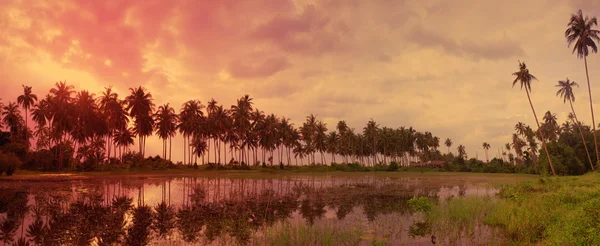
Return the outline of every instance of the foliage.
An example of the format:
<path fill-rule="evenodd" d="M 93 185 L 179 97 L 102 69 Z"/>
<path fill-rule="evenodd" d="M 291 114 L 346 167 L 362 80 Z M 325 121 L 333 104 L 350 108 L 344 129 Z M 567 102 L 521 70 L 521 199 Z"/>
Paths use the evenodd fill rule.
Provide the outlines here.
<path fill-rule="evenodd" d="M 413 212 L 427 212 L 431 210 L 432 208 L 432 203 L 429 199 L 428 197 L 414 197 L 407 201 L 409 207 L 410 207 Z"/>
<path fill-rule="evenodd" d="M 570 147 L 564 144 L 557 142 L 552 142 L 547 144 L 548 151 L 550 152 L 550 157 L 554 166 L 556 174 L 561 175 L 580 175 L 586 172 L 586 168 L 583 164 L 577 157 L 574 150 Z M 540 158 L 537 165 L 543 170 L 540 172 L 548 172 L 549 168 L 549 164 L 547 158 Z M 545 155 L 545 150 L 541 149 L 541 153 Z"/>
<path fill-rule="evenodd" d="M 600 175 L 594 173 L 578 177 L 541 178 L 537 181 L 529 181 L 503 187 L 497 198 L 491 197 L 464 197 L 453 199 L 434 205 L 433 209 L 426 214 L 426 221 L 430 223 L 434 234 L 454 239 L 472 233 L 476 227 L 488 226 L 495 230 L 499 229 L 505 238 L 514 244 L 520 245 L 524 244 L 571 245 L 600 245 L 600 238 L 596 236 L 600 231 L 600 214 L 598 208 L 600 204 Z"/>
<path fill-rule="evenodd" d="M 11 176 L 16 170 L 16 169 L 22 165 L 21 160 L 15 155 L 11 153 L 6 153 L 0 152 L 0 175 L 4 172 L 5 172 L 7 176 Z"/>

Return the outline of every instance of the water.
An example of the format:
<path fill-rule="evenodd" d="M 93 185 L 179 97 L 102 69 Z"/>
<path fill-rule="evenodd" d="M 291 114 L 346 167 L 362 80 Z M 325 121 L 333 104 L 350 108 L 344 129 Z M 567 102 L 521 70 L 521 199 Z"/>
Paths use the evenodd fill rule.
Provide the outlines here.
<path fill-rule="evenodd" d="M 326 226 L 340 230 L 363 230 L 360 244 L 369 245 L 375 240 L 392 244 L 413 244 L 432 245 L 430 233 L 419 233 L 423 215 L 411 213 L 406 201 L 416 196 L 426 196 L 441 201 L 461 196 L 490 196 L 498 192 L 484 178 L 444 176 L 395 177 L 388 175 L 330 175 L 310 176 L 292 175 L 282 176 L 267 174 L 250 178 L 228 174 L 207 176 L 153 176 L 149 177 L 133 176 L 91 177 L 55 177 L 38 180 L 0 180 L 0 241 L 15 243 L 20 237 L 34 242 L 43 238 L 46 245 L 120 245 L 124 244 L 181 245 L 263 244 L 268 231 L 283 225 L 304 225 L 318 228 Z"/>

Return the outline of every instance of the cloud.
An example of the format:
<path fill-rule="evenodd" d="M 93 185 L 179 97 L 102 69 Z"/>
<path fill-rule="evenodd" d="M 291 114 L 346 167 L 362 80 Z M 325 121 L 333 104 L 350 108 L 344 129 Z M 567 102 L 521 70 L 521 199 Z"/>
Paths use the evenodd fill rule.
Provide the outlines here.
<path fill-rule="evenodd" d="M 317 55 L 330 52 L 338 51 L 343 48 L 343 43 L 344 33 L 348 33 L 349 29 L 345 23 L 333 21 L 324 14 L 313 5 L 309 5 L 303 8 L 302 14 L 295 16 L 276 16 L 258 27 L 250 36 L 260 40 L 266 40 L 277 46 L 281 49 L 288 52 L 309 55 Z M 340 33 L 334 32 L 341 29 Z"/>
<path fill-rule="evenodd" d="M 439 48 L 450 54 L 465 56 L 475 59 L 491 59 L 493 60 L 517 57 L 525 55 L 524 50 L 514 41 L 510 40 L 505 37 L 499 40 L 486 41 L 485 39 L 478 39 L 477 42 L 468 40 L 464 40 L 456 41 L 450 37 L 441 35 L 422 26 L 416 26 L 407 35 L 409 39 L 420 47 L 435 48 Z"/>
<path fill-rule="evenodd" d="M 260 78 L 269 77 L 277 73 L 287 69 L 291 67 L 292 65 L 286 57 L 272 57 L 268 58 L 263 61 L 250 60 L 246 61 L 240 60 L 239 59 L 232 62 L 229 66 L 229 71 L 231 75 L 237 78 Z"/>

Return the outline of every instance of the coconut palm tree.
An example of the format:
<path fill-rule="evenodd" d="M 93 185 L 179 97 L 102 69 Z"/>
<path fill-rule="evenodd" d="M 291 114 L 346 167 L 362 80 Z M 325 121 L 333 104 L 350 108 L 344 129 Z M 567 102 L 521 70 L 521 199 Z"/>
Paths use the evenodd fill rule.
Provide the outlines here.
<path fill-rule="evenodd" d="M 124 128 L 122 128 L 117 130 L 114 134 L 113 138 L 113 142 L 122 150 L 120 150 L 121 162 L 122 160 L 122 154 L 127 151 L 128 146 L 130 146 L 134 144 L 134 138 L 136 137 L 132 129 Z"/>
<path fill-rule="evenodd" d="M 599 38 L 600 31 L 592 28 L 597 25 L 597 21 L 596 17 L 589 18 L 588 16 L 584 16 L 580 9 L 576 14 L 572 14 L 569 21 L 567 30 L 565 31 L 565 35 L 569 48 L 573 43 L 573 48 L 572 53 L 576 53 L 578 58 L 583 58 L 586 72 L 586 76 L 588 87 L 588 91 L 590 102 L 590 107 L 592 118 L 592 123 L 596 157 L 596 162 L 600 161 L 600 156 L 598 148 L 596 133 L 596 126 L 595 122 L 592 97 L 587 62 L 587 57 L 590 52 L 597 53 L 597 47 L 595 42 L 600 41 L 600 36 Z"/>
<path fill-rule="evenodd" d="M 18 107 L 17 103 L 11 102 L 9 102 L 9 104 L 3 107 L 2 114 L 3 117 L 2 120 L 6 125 L 11 133 L 11 138 L 15 139 L 19 128 L 22 121 L 22 117 L 18 108 Z"/>
<path fill-rule="evenodd" d="M 159 106 L 158 111 L 154 114 L 156 126 L 156 133 L 163 141 L 163 159 L 167 159 L 167 139 L 171 139 L 175 135 L 177 126 L 177 116 L 174 109 L 167 103 L 167 104 Z M 171 156 L 169 153 L 169 161 Z"/>
<path fill-rule="evenodd" d="M 372 119 L 370 119 L 370 120 L 364 128 L 363 131 L 363 135 L 369 140 L 370 154 L 372 155 L 373 159 L 373 164 L 374 166 L 377 162 L 377 150 L 376 152 L 377 146 L 376 144 L 377 140 L 377 133 L 379 130 L 379 125 Z"/>
<path fill-rule="evenodd" d="M 445 145 L 448 149 L 448 153 L 450 153 L 450 148 L 452 145 L 453 144 L 451 139 L 449 138 L 448 137 L 445 141 L 444 145 L 445 143 Z"/>
<path fill-rule="evenodd" d="M 29 108 L 34 105 L 37 100 L 37 95 L 33 94 L 32 91 L 32 87 L 30 86 L 26 86 L 22 85 L 24 90 L 24 92 L 22 95 L 18 96 L 17 100 L 18 104 L 22 106 L 25 110 L 25 128 L 28 129 L 28 112 Z M 29 141 L 27 141 L 26 145 L 29 145 Z M 25 139 L 29 139 L 28 138 L 26 134 Z M 27 130 L 25 132 L 27 135 Z"/>
<path fill-rule="evenodd" d="M 529 72 L 525 63 L 519 61 L 519 70 L 511 75 L 516 77 L 513 82 L 513 86 L 519 82 L 521 86 L 521 89 L 525 88 L 526 94 L 535 119 L 539 129 L 541 128 L 534 108 L 530 98 L 531 83 L 533 80 L 537 80 L 537 78 Z M 547 149 L 545 139 L 541 130 L 538 130 L 542 141 L 542 144 L 545 150 L 553 175 L 556 175 L 549 153 Z"/>
<path fill-rule="evenodd" d="M 198 132 L 198 128 L 202 122 L 201 122 L 204 117 L 204 114 L 202 110 L 206 107 L 198 100 L 190 100 L 185 102 L 180 110 L 179 119 L 179 123 L 177 126 L 181 135 L 183 135 L 184 139 L 184 163 L 191 164 L 192 154 L 192 149 L 194 145 L 191 144 L 191 138 L 193 134 Z"/>
<path fill-rule="evenodd" d="M 485 151 L 486 158 L 487 162 L 489 162 L 488 153 L 488 151 L 491 146 L 489 143 L 485 142 L 483 142 L 482 146 Z"/>
<path fill-rule="evenodd" d="M 458 156 L 461 158 L 466 159 L 466 150 L 465 146 L 461 145 L 460 144 L 457 148 Z"/>
<path fill-rule="evenodd" d="M 326 143 L 327 139 L 327 128 L 326 123 L 323 122 L 319 120 L 316 125 L 315 130 L 315 147 L 321 154 L 321 164 L 325 165 L 325 158 L 324 153 L 327 149 Z"/>
<path fill-rule="evenodd" d="M 240 141 L 241 153 L 241 161 L 244 162 L 246 157 L 245 152 L 245 148 L 250 132 L 249 132 L 251 124 L 250 122 L 251 114 L 253 110 L 252 104 L 253 99 L 246 95 L 241 98 L 237 100 L 237 104 L 232 106 L 231 110 L 231 114 L 233 121 L 233 126 L 238 136 Z"/>
<path fill-rule="evenodd" d="M 586 142 L 584 138 L 583 133 L 581 129 L 581 125 L 578 120 L 576 114 L 574 110 L 573 103 L 575 101 L 575 97 L 573 91 L 573 87 L 578 86 L 578 84 L 574 81 L 570 81 L 567 77 L 566 80 L 557 81 L 559 83 L 555 86 L 560 88 L 559 89 L 556 94 L 556 95 L 561 97 L 563 99 L 563 103 L 569 102 L 571 110 L 571 112 L 569 115 L 574 124 L 578 126 L 578 129 L 584 145 L 591 168 L 594 170 L 594 166 L 589 153 Z"/>
<path fill-rule="evenodd" d="M 129 115 L 134 118 L 134 131 L 138 138 L 140 158 L 141 160 L 145 154 L 145 143 L 146 137 L 152 134 L 154 122 L 153 123 L 152 113 L 154 110 L 154 106 L 152 95 L 151 93 L 145 91 L 145 88 L 141 87 L 131 88 L 129 89 L 131 94 L 126 97 L 127 106 L 125 110 L 129 111 Z"/>

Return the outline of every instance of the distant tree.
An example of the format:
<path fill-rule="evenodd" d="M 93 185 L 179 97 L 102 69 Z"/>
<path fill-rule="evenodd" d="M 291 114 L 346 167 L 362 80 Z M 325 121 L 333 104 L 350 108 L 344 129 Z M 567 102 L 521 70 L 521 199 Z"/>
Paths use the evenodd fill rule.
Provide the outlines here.
<path fill-rule="evenodd" d="M 581 138 L 592 170 L 594 170 L 594 166 L 590 156 L 584 136 L 582 130 L 573 107 L 573 101 L 575 101 L 575 95 L 574 97 L 573 87 L 578 86 L 578 85 L 575 81 L 571 81 L 567 78 L 568 79 L 559 81 L 556 87 L 560 87 L 556 94 L 562 98 L 564 103 L 569 102 L 571 108 L 571 112 L 569 115 L 569 117 L 577 127 L 580 133 Z"/>

